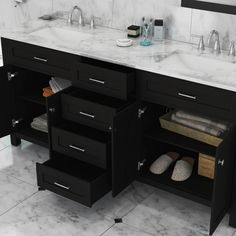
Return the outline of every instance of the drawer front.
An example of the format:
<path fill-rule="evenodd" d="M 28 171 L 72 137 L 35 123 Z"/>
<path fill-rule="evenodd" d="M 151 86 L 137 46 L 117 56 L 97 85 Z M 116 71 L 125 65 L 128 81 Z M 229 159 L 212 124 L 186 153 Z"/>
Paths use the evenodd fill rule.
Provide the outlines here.
<path fill-rule="evenodd" d="M 94 165 L 105 169 L 107 166 L 107 154 L 108 156 L 107 149 L 108 147 L 106 143 L 104 143 L 94 140 L 75 134 L 69 132 L 55 127 L 52 127 L 52 145 L 54 150 L 64 154 Z"/>
<path fill-rule="evenodd" d="M 229 120 L 236 119 L 236 114 L 233 107 L 236 101 L 236 96 L 232 92 L 208 86 L 169 77 L 145 72 L 138 72 L 138 87 L 139 93 L 142 99 L 171 107 L 182 109 L 186 109 L 192 111 L 202 113 L 208 115 L 216 116 L 223 119 L 228 118 Z"/>
<path fill-rule="evenodd" d="M 76 98 L 66 94 L 62 94 L 62 117 L 69 120 L 91 127 L 96 128 L 107 131 L 109 130 L 112 124 L 113 118 L 116 113 L 116 110 L 112 108 L 98 104 L 78 98 Z"/>
<path fill-rule="evenodd" d="M 108 174 L 105 172 L 93 180 L 83 180 L 48 166 L 46 164 L 42 164 L 36 163 L 37 176 L 38 186 L 43 189 L 47 189 L 60 195 L 78 202 L 84 205 L 91 207 L 94 202 L 95 202 L 110 190 L 110 186 L 108 178 Z"/>
<path fill-rule="evenodd" d="M 2 39 L 3 55 L 5 64 L 9 64 L 18 66 L 35 71 L 48 74 L 54 76 L 61 76 L 66 78 L 71 79 L 72 75 L 72 65 L 76 57 L 70 54 L 61 52 L 54 50 L 41 47 L 33 45 L 6 39 Z"/>
<path fill-rule="evenodd" d="M 83 63 L 78 63 L 76 69 L 76 74 L 74 77 L 74 85 L 78 87 L 92 91 L 109 96 L 115 97 L 120 99 L 127 100 L 128 95 L 134 90 L 134 73 L 128 69 L 126 70 L 120 71 L 113 69 L 109 69 Z"/>
<path fill-rule="evenodd" d="M 45 166 L 42 164 L 37 163 L 36 167 L 37 169 L 37 173 L 38 185 L 42 188 L 44 188 L 63 196 L 79 202 L 85 205 L 91 205 L 91 184 L 84 181 L 69 175 L 57 170 L 50 167 Z"/>

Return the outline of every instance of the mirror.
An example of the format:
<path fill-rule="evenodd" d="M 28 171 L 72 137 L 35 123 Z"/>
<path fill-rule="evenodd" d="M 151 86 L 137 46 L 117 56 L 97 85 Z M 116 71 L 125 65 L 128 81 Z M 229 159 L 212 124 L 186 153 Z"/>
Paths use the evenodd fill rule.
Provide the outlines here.
<path fill-rule="evenodd" d="M 235 14 L 236 16 L 236 0 L 182 0 L 181 2 L 181 6 L 184 7 L 211 11 L 225 13 L 231 14 Z"/>

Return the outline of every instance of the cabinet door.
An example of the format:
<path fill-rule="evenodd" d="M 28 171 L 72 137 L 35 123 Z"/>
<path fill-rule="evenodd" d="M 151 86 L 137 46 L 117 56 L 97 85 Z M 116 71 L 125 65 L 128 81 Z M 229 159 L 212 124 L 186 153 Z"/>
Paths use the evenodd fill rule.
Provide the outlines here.
<path fill-rule="evenodd" d="M 131 183 L 137 177 L 138 169 L 138 161 L 140 160 L 141 150 L 140 146 L 141 140 L 141 129 L 139 124 L 140 122 L 138 115 L 138 112 L 140 107 L 140 103 L 134 103 L 124 110 L 115 116 L 113 123 L 112 140 L 112 194 L 114 198 L 117 195 Z"/>
<path fill-rule="evenodd" d="M 48 97 L 47 96 L 46 103 L 48 119 L 48 123 L 49 139 L 49 145 L 50 155 L 52 151 L 52 134 L 51 130 L 52 126 L 58 124 L 61 120 L 61 92 L 60 92 Z"/>
<path fill-rule="evenodd" d="M 215 175 L 212 204 L 211 214 L 210 235 L 212 235 L 219 224 L 225 215 L 228 211 L 231 203 L 231 199 L 233 187 L 233 178 L 235 158 L 236 153 L 235 152 L 235 142 L 234 144 L 235 136 L 235 128 L 224 140 L 218 148 L 216 158 Z"/>
<path fill-rule="evenodd" d="M 11 116 L 10 112 L 11 110 L 13 96 L 11 88 L 10 90 L 11 83 L 12 82 L 8 81 L 8 68 L 6 67 L 0 67 L 0 105 L 1 109 L 0 122 L 0 137 L 3 137 L 9 134 L 10 134 L 11 128 Z"/>

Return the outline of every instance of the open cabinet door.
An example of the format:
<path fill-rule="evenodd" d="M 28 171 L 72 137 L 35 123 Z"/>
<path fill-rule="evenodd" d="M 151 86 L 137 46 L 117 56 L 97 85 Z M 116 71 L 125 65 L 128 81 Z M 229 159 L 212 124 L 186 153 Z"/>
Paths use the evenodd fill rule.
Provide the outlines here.
<path fill-rule="evenodd" d="M 114 197 L 127 187 L 137 177 L 138 171 L 138 163 L 140 159 L 141 153 L 141 129 L 139 123 L 141 122 L 138 116 L 140 105 L 141 104 L 137 102 L 129 106 L 125 109 L 116 115 L 113 122 L 112 141 L 112 196 Z"/>
<path fill-rule="evenodd" d="M 216 158 L 215 170 L 215 174 L 212 204 L 211 215 L 210 231 L 210 235 L 212 235 L 217 227 L 228 211 L 230 207 L 233 187 L 233 178 L 235 162 L 235 155 L 236 157 L 235 148 L 235 127 L 231 133 L 227 136 L 217 149 Z"/>
<path fill-rule="evenodd" d="M 8 72 L 7 67 L 0 67 L 0 106 L 1 110 L 0 117 L 0 138 L 10 134 L 11 130 L 11 115 L 13 94 L 12 95 L 11 84 L 9 80 L 8 82 Z"/>

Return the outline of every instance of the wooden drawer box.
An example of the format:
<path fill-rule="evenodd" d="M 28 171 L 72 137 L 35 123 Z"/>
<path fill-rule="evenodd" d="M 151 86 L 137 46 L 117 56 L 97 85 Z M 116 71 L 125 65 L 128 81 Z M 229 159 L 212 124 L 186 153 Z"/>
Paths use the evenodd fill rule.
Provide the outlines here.
<path fill-rule="evenodd" d="M 95 130 L 88 127 L 80 126 L 73 124 L 71 125 L 66 123 L 56 127 L 52 127 L 52 149 L 58 152 L 69 156 L 90 164 L 106 169 L 107 167 L 108 157 L 110 157 L 110 137 L 107 133 L 100 131 Z"/>
<path fill-rule="evenodd" d="M 109 96 L 110 96 L 124 100 L 128 100 L 128 95 L 134 91 L 135 85 L 134 77 L 134 73 L 132 69 L 123 67 L 118 65 L 92 60 L 92 63 L 90 60 L 90 64 L 85 62 L 77 63 L 75 76 L 74 74 L 73 79 L 73 84 L 77 87 L 85 89 Z"/>
<path fill-rule="evenodd" d="M 199 175 L 212 179 L 214 179 L 215 173 L 215 157 L 214 157 L 200 153 L 199 154 L 198 171 L 198 175 Z"/>
<path fill-rule="evenodd" d="M 56 193 L 85 205 L 91 207 L 93 203 L 99 199 L 109 191 L 111 187 L 109 181 L 109 174 L 101 169 L 78 161 L 67 157 L 58 157 L 60 158 L 55 158 L 48 161 L 43 164 L 36 163 L 38 185 L 43 189 L 47 189 Z"/>
<path fill-rule="evenodd" d="M 159 118 L 161 126 L 164 129 L 177 133 L 190 138 L 206 143 L 210 145 L 218 147 L 223 140 L 223 138 L 214 136 L 195 129 L 188 127 L 173 121 L 171 119 L 172 112 L 166 114 Z"/>

